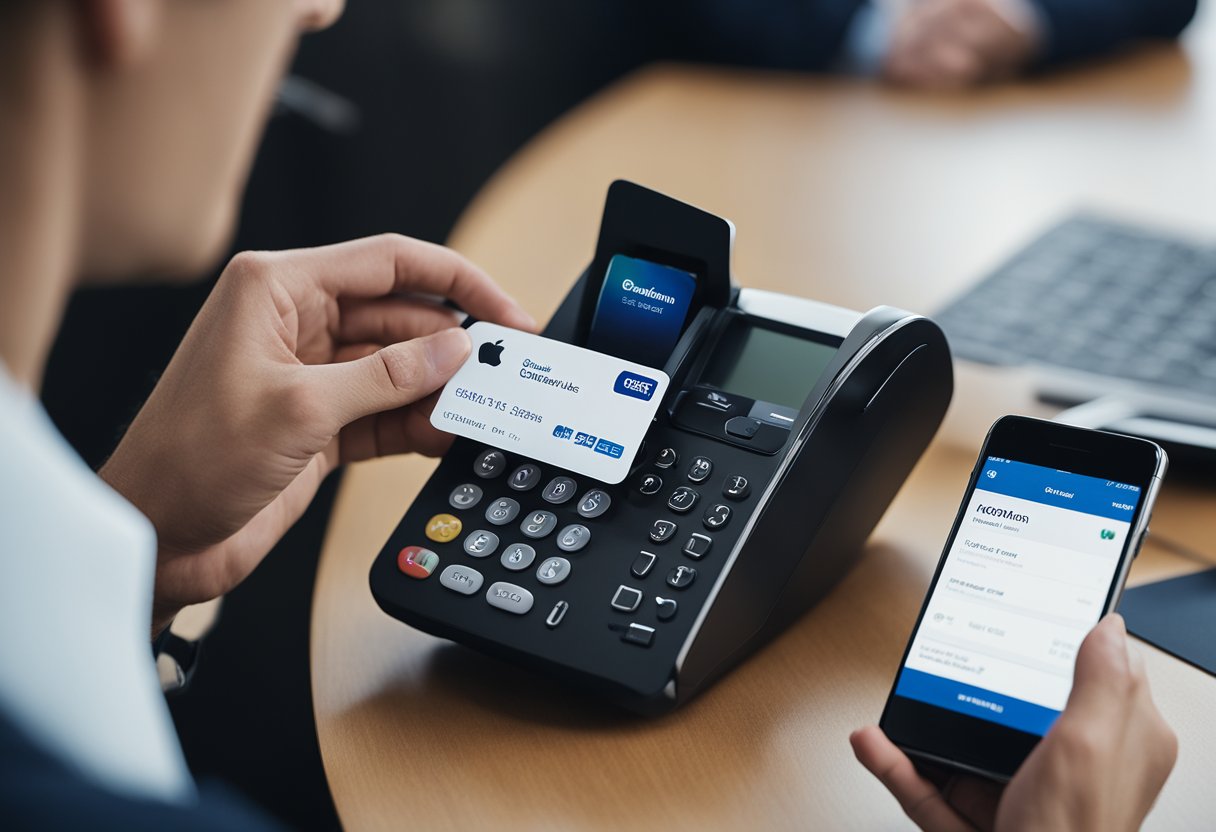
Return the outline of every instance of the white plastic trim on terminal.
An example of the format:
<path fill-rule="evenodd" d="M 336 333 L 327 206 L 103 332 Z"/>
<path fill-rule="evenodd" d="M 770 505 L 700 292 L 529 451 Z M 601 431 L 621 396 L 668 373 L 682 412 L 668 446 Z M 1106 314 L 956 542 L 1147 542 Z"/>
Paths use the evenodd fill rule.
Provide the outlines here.
<path fill-rule="evenodd" d="M 748 314 L 777 321 L 798 327 L 845 338 L 862 317 L 863 313 L 803 298 L 763 290 L 744 288 L 739 291 L 738 308 Z"/>

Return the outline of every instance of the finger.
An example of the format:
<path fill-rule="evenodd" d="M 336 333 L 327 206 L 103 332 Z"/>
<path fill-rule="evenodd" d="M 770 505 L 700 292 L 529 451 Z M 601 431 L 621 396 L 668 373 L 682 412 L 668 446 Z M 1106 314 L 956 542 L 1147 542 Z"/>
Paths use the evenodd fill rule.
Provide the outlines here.
<path fill-rule="evenodd" d="M 952 19 L 958 15 L 960 3 L 955 0 L 922 0 L 916 7 L 918 19 L 923 27 L 935 29 L 943 28 L 948 25 Z"/>
<path fill-rule="evenodd" d="M 981 79 L 984 69 L 983 57 L 971 47 L 952 38 L 941 38 L 930 48 L 927 58 L 929 73 L 935 85 L 942 88 L 958 88 L 972 84 Z"/>
<path fill-rule="evenodd" d="M 898 85 L 910 87 L 924 87 L 933 86 L 934 79 L 927 62 L 919 49 L 908 48 L 896 53 L 892 53 L 884 67 L 884 75 L 890 81 Z"/>
<path fill-rule="evenodd" d="M 1124 706 L 1126 687 L 1131 671 L 1125 625 L 1121 616 L 1110 613 L 1087 635 L 1077 653 L 1072 688 L 1065 711 L 1090 719 L 1102 721 L 1118 718 Z"/>
<path fill-rule="evenodd" d="M 944 792 L 944 796 L 949 805 L 961 816 L 978 829 L 993 829 L 999 802 L 1004 790 L 1003 786 L 992 781 L 970 776 L 961 775 L 955 777 Z"/>
<path fill-rule="evenodd" d="M 927 28 L 911 33 L 897 52 L 893 51 L 887 69 L 887 76 L 895 82 L 914 87 L 932 89 L 946 89 L 957 88 L 969 83 L 968 73 L 971 68 L 963 47 L 952 40 L 948 32 L 939 27 Z"/>
<path fill-rule="evenodd" d="M 440 388 L 460 367 L 471 351 L 471 342 L 466 331 L 459 328 L 449 328 L 429 336 L 387 346 L 374 353 L 352 361 L 307 367 L 310 400 L 334 420 L 330 427 L 334 432 L 362 417 L 399 408 L 417 401 Z"/>
<path fill-rule="evenodd" d="M 945 90 L 956 89 L 964 85 L 940 65 L 930 51 L 920 52 L 905 62 L 898 76 L 893 77 L 898 83 L 911 87 L 929 90 Z"/>
<path fill-rule="evenodd" d="M 1177 737 L 1154 703 L 1143 653 L 1133 644 L 1129 643 L 1128 650 L 1130 673 L 1136 681 L 1137 701 L 1136 710 L 1143 715 L 1142 725 L 1148 736 L 1138 744 L 1149 761 L 1151 775 L 1160 777 L 1160 783 L 1164 783 L 1176 760 L 1178 747 Z"/>
<path fill-rule="evenodd" d="M 883 73 L 888 80 L 901 84 L 912 84 L 916 76 L 916 70 L 919 60 L 919 44 L 925 39 L 924 26 L 919 4 L 913 6 L 897 19 L 883 62 Z"/>
<path fill-rule="evenodd" d="M 536 322 L 482 270 L 451 249 L 431 243 L 394 234 L 387 234 L 323 247 L 282 252 L 269 256 L 289 261 L 313 276 L 332 297 L 377 298 L 396 292 L 415 292 L 435 295 L 453 300 L 464 310 L 475 317 L 534 332 Z"/>
<path fill-rule="evenodd" d="M 1135 677 L 1143 679 L 1147 685 L 1147 677 L 1146 664 L 1142 652 L 1129 642 L 1127 648 L 1129 668 L 1131 674 Z"/>
<path fill-rule="evenodd" d="M 938 789 L 918 773 L 910 759 L 886 737 L 878 726 L 869 726 L 853 733 L 850 738 L 854 753 L 859 762 L 878 778 L 897 800 L 908 817 L 922 829 L 945 832 L 968 832 L 973 828 L 946 803 Z"/>
<path fill-rule="evenodd" d="M 953 16 L 944 23 L 955 39 L 978 48 L 1002 51 L 1007 44 L 1010 36 L 1014 34 L 1008 24 L 991 9 L 986 3 L 966 5 L 960 13 Z"/>
<path fill-rule="evenodd" d="M 384 348 L 386 343 L 363 343 L 343 344 L 334 351 L 333 361 L 337 363 L 353 361 L 372 355 Z"/>
<path fill-rule="evenodd" d="M 952 39 L 957 42 L 969 46 L 982 60 L 985 76 L 1012 71 L 1029 56 L 1033 40 L 1032 34 L 1017 27 L 985 0 L 978 0 L 966 5 L 961 12 L 950 19 L 947 25 Z"/>
<path fill-rule="evenodd" d="M 429 421 L 430 407 L 428 403 L 432 396 L 421 402 L 402 408 L 361 418 L 348 425 L 341 431 L 338 461 L 344 464 L 403 453 L 415 453 L 430 457 L 440 456 L 447 451 L 454 439 L 453 435 L 434 428 Z"/>
<path fill-rule="evenodd" d="M 333 336 L 340 343 L 372 342 L 390 344 L 431 334 L 445 328 L 459 325 L 460 316 L 452 310 L 426 300 L 395 297 L 371 299 L 344 299 L 340 301 L 338 321 Z"/>
<path fill-rule="evenodd" d="M 453 438 L 452 434 L 438 430 L 430 422 L 430 417 L 439 394 L 434 393 L 406 408 L 376 415 L 377 455 L 382 455 L 411 452 L 429 456 L 439 456 L 447 450 Z"/>

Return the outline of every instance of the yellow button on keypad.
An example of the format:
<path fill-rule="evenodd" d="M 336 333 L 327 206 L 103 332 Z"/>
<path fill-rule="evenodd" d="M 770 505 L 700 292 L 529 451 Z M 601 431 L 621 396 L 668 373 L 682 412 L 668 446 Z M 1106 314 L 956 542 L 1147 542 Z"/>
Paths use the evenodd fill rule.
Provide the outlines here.
<path fill-rule="evenodd" d="M 450 514 L 442 513 L 434 516 L 429 520 L 426 526 L 425 534 L 428 539 L 441 543 L 450 542 L 458 536 L 462 529 L 462 523 L 460 519 Z"/>

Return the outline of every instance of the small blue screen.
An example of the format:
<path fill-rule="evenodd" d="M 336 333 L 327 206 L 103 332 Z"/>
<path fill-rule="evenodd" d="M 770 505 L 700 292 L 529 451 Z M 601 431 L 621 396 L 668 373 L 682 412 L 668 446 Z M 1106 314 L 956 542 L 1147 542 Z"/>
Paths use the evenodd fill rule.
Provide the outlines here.
<path fill-rule="evenodd" d="M 588 348 L 652 367 L 662 367 L 666 362 L 681 333 L 696 286 L 695 277 L 689 272 L 631 257 L 616 254 L 610 261 L 592 322 Z"/>

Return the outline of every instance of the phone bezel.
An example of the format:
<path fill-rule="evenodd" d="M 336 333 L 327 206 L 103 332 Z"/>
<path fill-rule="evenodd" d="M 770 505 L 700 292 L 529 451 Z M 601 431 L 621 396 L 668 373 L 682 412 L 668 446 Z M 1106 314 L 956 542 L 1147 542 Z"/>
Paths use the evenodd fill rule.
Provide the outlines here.
<path fill-rule="evenodd" d="M 954 521 L 892 683 L 880 724 L 885 733 L 908 754 L 1002 781 L 1008 780 L 1040 740 L 1040 736 L 895 695 L 895 688 L 964 517 L 984 461 L 993 456 L 1141 486 L 1141 492 L 1102 612 L 1103 616 L 1116 606 L 1130 563 L 1141 541 L 1166 464 L 1165 452 L 1154 443 L 1142 439 L 1076 427 L 1022 416 L 1005 416 L 992 426 L 980 451 Z"/>

